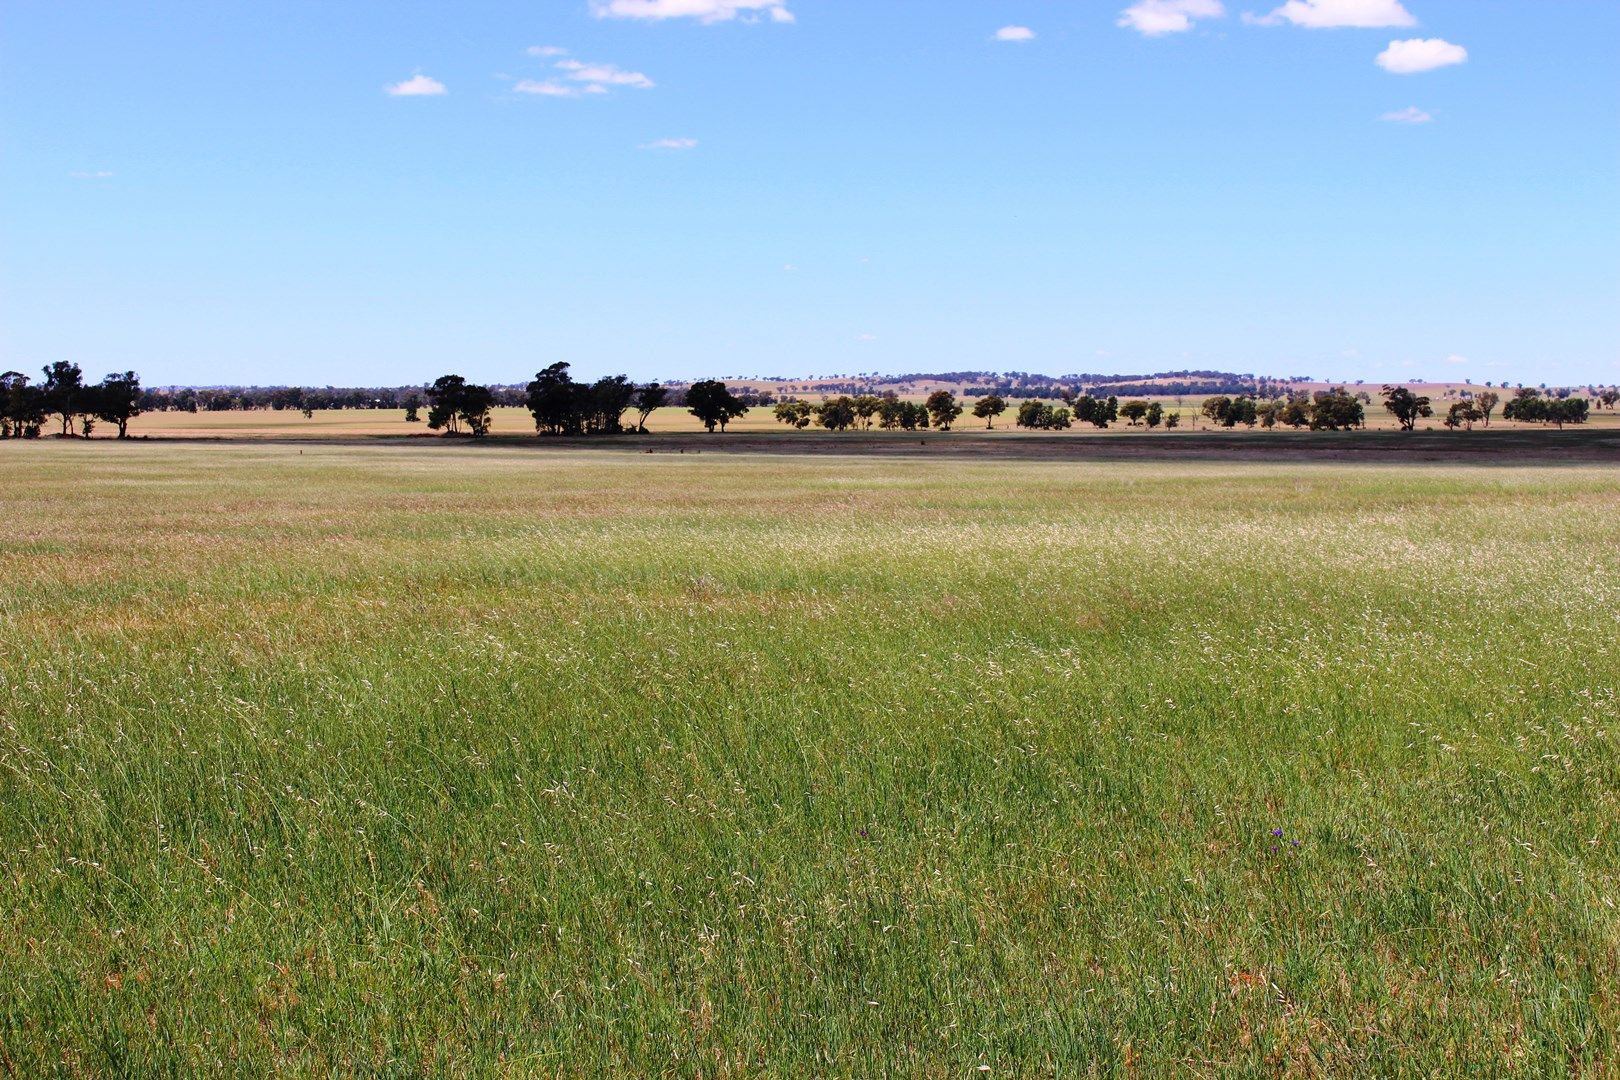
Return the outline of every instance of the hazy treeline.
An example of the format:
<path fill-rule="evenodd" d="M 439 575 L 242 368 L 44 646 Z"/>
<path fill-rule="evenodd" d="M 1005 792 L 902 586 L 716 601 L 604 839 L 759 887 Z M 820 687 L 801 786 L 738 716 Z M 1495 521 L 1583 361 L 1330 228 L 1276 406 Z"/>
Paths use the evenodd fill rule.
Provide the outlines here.
<path fill-rule="evenodd" d="M 908 383 L 935 381 L 961 383 L 965 397 L 995 396 L 1018 399 L 1049 397 L 1070 399 L 1080 396 L 1181 396 L 1224 393 L 1266 394 L 1293 383 L 1310 381 L 1309 376 L 1290 376 L 1284 379 L 1210 370 L 1183 370 L 1143 374 L 1071 373 L 1057 376 L 1028 372 L 957 371 L 933 373 L 912 373 L 895 377 L 897 381 Z"/>
<path fill-rule="evenodd" d="M 146 390 L 143 405 L 147 411 L 215 412 L 259 409 L 300 411 L 400 409 L 413 397 L 420 403 L 423 387 L 278 387 L 162 388 Z M 500 404 L 516 404 L 509 399 L 517 388 L 492 387 Z"/>
<path fill-rule="evenodd" d="M 1261 396 L 1280 392 L 1290 384 L 1288 380 L 1230 375 L 1221 377 L 1183 380 L 1118 382 L 1094 381 L 1087 378 L 1071 381 L 1031 382 L 1016 383 L 1007 381 L 963 387 L 964 396 L 994 395 L 1019 399 L 1045 397 L 1071 398 L 1081 396 L 1105 397 L 1152 396 L 1182 397 L 1215 394 L 1243 394 Z"/>

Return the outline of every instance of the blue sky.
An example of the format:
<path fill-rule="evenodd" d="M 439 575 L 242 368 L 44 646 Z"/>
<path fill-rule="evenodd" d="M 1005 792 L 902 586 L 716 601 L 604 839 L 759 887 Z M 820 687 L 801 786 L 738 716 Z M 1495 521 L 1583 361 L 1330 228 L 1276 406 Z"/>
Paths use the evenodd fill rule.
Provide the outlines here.
<path fill-rule="evenodd" d="M 1326 377 L 1620 382 L 1620 1 L 1606 0 L 1062 0 L 656 0 L 148 2 L 5 0 L 0 70 L 0 368 L 75 359 L 92 375 L 134 367 L 151 383 L 409 384 L 449 372 L 515 382 L 560 359 L 585 376 L 624 371 L 638 378 L 991 369 L 1064 373 L 1206 368 Z"/>

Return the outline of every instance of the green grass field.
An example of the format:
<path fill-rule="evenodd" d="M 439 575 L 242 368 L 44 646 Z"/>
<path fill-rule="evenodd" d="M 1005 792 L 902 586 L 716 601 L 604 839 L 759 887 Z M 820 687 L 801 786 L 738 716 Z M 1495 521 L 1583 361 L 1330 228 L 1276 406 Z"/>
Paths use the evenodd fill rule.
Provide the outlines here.
<path fill-rule="evenodd" d="M 931 460 L 920 457 L 687 456 L 469 446 L 64 444 L 0 446 L 0 807 L 0 1071 L 7 1075 L 780 1076 L 1598 1076 L 1620 1071 L 1620 475 L 1613 467 Z"/>

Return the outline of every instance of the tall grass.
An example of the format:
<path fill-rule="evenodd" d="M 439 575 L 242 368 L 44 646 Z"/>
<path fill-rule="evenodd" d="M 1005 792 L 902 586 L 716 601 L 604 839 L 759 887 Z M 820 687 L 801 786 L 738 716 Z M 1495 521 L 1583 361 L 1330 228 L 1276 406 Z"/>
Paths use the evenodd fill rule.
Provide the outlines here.
<path fill-rule="evenodd" d="M 931 462 L 374 448 L 46 446 L 7 449 L 0 564 L 0 1069 L 19 1074 L 645 1075 L 1599 1075 L 1619 1068 L 1620 484 L 1610 469 Z"/>

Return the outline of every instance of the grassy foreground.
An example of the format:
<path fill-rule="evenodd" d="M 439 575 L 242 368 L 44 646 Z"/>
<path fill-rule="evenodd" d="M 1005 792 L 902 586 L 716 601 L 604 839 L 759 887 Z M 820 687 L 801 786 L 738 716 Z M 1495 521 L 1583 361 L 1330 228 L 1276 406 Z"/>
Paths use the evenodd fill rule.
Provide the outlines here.
<path fill-rule="evenodd" d="M 554 453 L 472 447 L 59 445 L 5 446 L 0 500 L 0 1074 L 766 1075 L 1604 1075 L 1620 1068 L 1620 478 L 1614 469 L 1014 462 Z"/>

